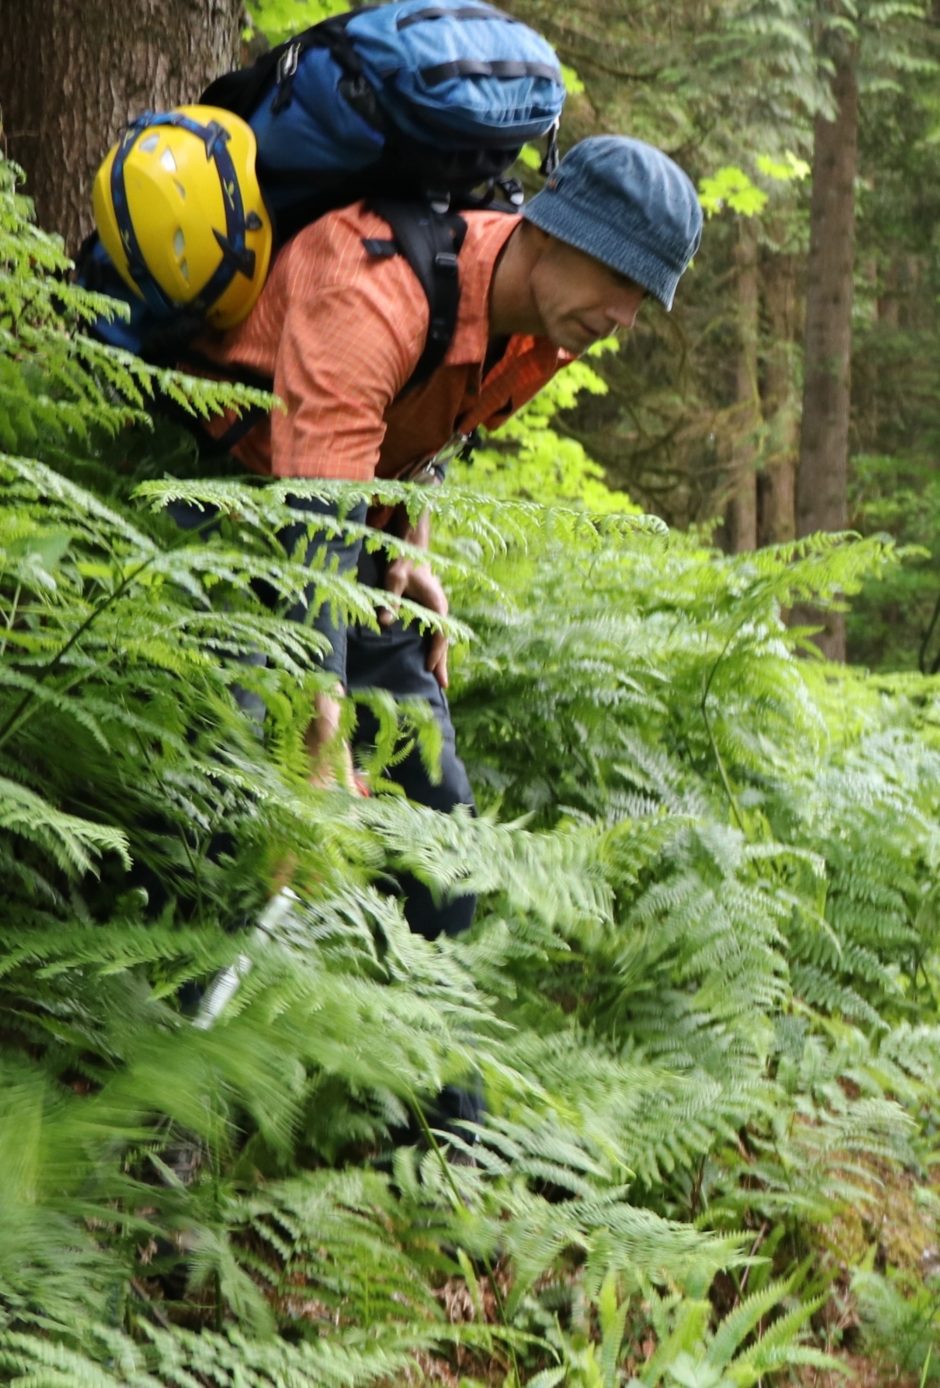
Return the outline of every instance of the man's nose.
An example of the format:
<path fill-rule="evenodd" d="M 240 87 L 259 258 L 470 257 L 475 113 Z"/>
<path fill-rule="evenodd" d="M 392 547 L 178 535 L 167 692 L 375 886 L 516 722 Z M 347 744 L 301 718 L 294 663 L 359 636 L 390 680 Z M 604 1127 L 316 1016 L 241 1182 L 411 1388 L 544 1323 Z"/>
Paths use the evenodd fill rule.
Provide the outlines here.
<path fill-rule="evenodd" d="M 631 286 L 612 299 L 608 305 L 607 312 L 608 318 L 615 327 L 629 330 L 634 326 L 635 320 L 644 296 L 643 291 Z"/>

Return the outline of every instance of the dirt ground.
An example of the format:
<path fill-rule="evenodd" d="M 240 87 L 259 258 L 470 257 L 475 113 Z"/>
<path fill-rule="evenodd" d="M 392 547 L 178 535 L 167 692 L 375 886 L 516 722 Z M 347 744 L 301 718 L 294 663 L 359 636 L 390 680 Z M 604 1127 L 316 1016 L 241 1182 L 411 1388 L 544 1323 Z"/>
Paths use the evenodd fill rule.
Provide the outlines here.
<path fill-rule="evenodd" d="M 918 1381 L 910 1375 L 896 1375 L 862 1357 L 847 1354 L 843 1359 L 846 1371 L 844 1375 L 839 1373 L 806 1368 L 795 1381 L 802 1388 L 918 1388 Z"/>

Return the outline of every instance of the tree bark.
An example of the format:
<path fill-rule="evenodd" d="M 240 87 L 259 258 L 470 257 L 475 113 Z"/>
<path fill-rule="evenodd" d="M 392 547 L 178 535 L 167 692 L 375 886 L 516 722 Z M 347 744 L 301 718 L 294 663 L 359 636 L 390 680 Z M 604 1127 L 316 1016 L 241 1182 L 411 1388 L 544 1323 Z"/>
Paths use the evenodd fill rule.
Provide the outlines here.
<path fill-rule="evenodd" d="M 4 134 L 9 155 L 27 171 L 26 193 L 35 200 L 38 223 L 61 234 L 72 253 L 92 226 L 90 191 L 96 169 L 124 123 L 144 111 L 194 101 L 210 79 L 237 63 L 243 0 L 80 0 L 0 0 L 0 88 Z"/>
<path fill-rule="evenodd" d="M 834 55 L 833 95 L 837 111 L 832 121 L 819 116 L 815 121 L 810 240 L 806 299 L 805 378 L 797 494 L 797 531 L 800 538 L 818 531 L 837 531 L 846 528 L 850 389 L 850 367 L 854 248 L 854 181 L 857 167 L 858 99 L 855 46 L 843 43 Z M 821 621 L 825 627 L 816 639 L 824 654 L 835 660 L 845 659 L 845 622 L 841 614 L 808 612 L 804 609 L 794 614 L 794 621 Z"/>
<path fill-rule="evenodd" d="M 779 544 L 792 541 L 796 533 L 796 514 L 795 510 L 799 407 L 796 366 L 799 336 L 799 299 L 797 294 L 795 256 L 780 252 L 770 257 L 761 270 L 762 296 L 767 318 L 767 342 L 764 370 L 764 412 L 767 423 L 768 439 L 764 468 L 759 478 L 759 515 L 758 538 L 760 544 Z"/>
<path fill-rule="evenodd" d="M 757 547 L 757 489 L 758 443 L 761 421 L 758 381 L 758 334 L 759 300 L 757 239 L 755 227 L 748 218 L 740 218 L 734 252 L 737 317 L 737 359 L 735 365 L 735 418 L 730 460 L 731 494 L 727 514 L 729 547 L 734 554 L 753 550 Z"/>

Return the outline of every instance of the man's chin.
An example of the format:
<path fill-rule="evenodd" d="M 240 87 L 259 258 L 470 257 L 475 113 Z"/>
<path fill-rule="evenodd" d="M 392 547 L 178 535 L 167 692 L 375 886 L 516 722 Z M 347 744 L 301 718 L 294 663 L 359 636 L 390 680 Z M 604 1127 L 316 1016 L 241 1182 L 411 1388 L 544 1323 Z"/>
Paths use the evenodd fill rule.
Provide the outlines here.
<path fill-rule="evenodd" d="M 575 355 L 579 355 L 599 339 L 601 335 L 588 325 L 580 323 L 566 325 L 553 337 L 553 345 Z"/>

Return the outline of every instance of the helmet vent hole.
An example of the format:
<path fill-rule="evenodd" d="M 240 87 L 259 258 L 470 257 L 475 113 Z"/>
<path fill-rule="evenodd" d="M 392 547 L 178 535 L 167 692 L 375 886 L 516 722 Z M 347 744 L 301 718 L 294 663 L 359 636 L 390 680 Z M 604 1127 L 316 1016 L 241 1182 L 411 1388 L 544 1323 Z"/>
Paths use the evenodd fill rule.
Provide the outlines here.
<path fill-rule="evenodd" d="M 176 161 L 171 150 L 167 147 L 160 156 L 160 164 L 168 173 L 172 174 L 177 171 L 177 166 Z"/>
<path fill-rule="evenodd" d="M 181 228 L 178 228 L 174 234 L 173 243 L 174 254 L 178 261 L 182 262 L 186 252 L 186 242 L 185 235 Z"/>
<path fill-rule="evenodd" d="M 174 178 L 174 184 L 181 199 L 186 199 L 186 190 L 183 184 L 178 180 Z"/>
<path fill-rule="evenodd" d="M 158 133 L 153 133 L 140 141 L 139 148 L 142 152 L 151 153 L 156 149 L 159 143 L 160 137 Z"/>
<path fill-rule="evenodd" d="M 185 258 L 179 261 L 179 269 L 182 276 L 187 285 L 190 283 L 190 278 L 189 274 L 188 263 Z"/>

